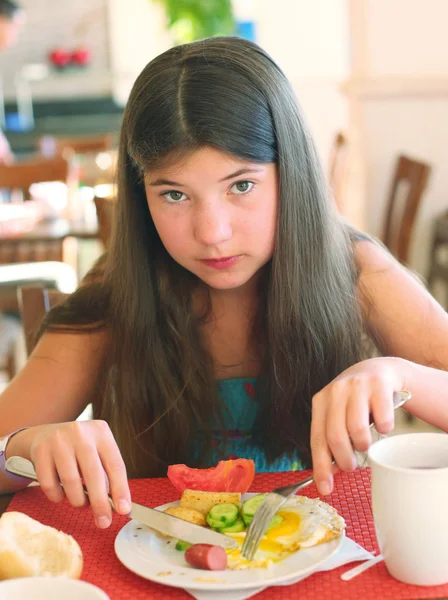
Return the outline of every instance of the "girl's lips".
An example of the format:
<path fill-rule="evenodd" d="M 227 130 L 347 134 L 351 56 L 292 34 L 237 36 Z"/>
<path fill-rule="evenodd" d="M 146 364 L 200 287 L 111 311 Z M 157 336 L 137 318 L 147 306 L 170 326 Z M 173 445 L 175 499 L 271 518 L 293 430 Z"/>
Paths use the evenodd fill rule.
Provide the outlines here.
<path fill-rule="evenodd" d="M 201 260 L 202 263 L 212 268 L 220 270 L 228 268 L 234 265 L 243 255 L 238 255 L 236 256 L 228 257 L 217 259 L 205 259 Z"/>

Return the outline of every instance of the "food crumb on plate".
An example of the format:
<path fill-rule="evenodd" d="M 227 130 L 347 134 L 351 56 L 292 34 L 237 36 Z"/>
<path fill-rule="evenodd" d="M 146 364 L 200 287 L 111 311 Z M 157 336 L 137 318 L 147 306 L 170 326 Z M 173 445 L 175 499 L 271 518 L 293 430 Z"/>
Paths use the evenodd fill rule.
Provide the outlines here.
<path fill-rule="evenodd" d="M 225 584 L 228 583 L 228 580 L 216 579 L 214 578 L 198 577 L 194 579 L 196 580 L 194 581 L 209 583 Z"/>
<path fill-rule="evenodd" d="M 162 577 L 172 575 L 172 571 L 164 571 L 166 572 L 161 572 L 157 573 L 157 576 Z"/>

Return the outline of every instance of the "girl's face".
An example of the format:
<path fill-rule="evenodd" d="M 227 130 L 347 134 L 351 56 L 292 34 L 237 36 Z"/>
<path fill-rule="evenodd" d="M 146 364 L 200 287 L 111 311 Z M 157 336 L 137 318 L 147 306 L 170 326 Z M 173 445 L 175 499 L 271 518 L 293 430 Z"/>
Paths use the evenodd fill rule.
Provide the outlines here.
<path fill-rule="evenodd" d="M 171 257 L 214 289 L 228 290 L 240 287 L 247 283 L 272 257 L 275 241 L 277 217 L 278 192 L 277 171 L 275 163 L 253 163 L 238 159 L 209 147 L 205 147 L 189 154 L 176 164 L 169 167 L 151 170 L 145 177 L 145 188 L 150 213 L 161 240 Z"/>

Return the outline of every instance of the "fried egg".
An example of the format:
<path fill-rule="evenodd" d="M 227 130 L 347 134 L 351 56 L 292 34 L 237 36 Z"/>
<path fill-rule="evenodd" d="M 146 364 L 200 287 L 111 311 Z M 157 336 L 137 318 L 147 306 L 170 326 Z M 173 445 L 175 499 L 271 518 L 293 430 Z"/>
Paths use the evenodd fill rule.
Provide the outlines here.
<path fill-rule="evenodd" d="M 282 522 L 277 526 L 272 528 L 264 535 L 252 561 L 245 560 L 240 552 L 246 532 L 231 534 L 238 542 L 239 547 L 231 550 L 226 550 L 228 557 L 228 568 L 234 570 L 267 567 L 274 562 L 279 562 L 299 550 L 312 547 L 339 537 L 345 529 L 345 521 L 334 508 L 318 499 L 312 499 L 300 496 L 295 496 L 288 501 L 277 514 L 282 517 Z"/>

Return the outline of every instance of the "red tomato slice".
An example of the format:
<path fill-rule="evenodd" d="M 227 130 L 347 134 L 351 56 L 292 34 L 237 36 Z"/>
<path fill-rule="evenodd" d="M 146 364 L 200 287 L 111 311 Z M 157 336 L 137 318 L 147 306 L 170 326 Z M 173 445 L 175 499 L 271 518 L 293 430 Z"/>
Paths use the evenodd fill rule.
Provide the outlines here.
<path fill-rule="evenodd" d="M 245 493 L 250 487 L 254 479 L 255 469 L 254 461 L 247 459 L 236 459 L 232 460 L 220 461 L 216 467 L 204 469 L 189 468 L 184 464 L 172 465 L 168 467 L 168 477 L 174 486 L 181 492 L 187 489 L 204 491 L 223 492 L 236 492 Z"/>

